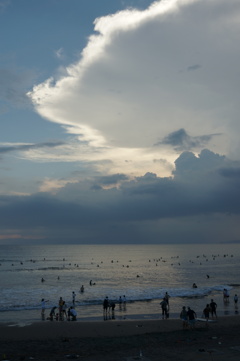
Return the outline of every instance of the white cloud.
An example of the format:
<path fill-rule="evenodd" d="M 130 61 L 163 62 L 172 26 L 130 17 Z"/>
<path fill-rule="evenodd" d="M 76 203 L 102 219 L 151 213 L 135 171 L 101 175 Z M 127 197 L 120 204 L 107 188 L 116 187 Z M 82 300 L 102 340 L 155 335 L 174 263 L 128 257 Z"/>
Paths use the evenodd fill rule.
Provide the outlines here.
<path fill-rule="evenodd" d="M 61 160 L 91 161 L 110 173 L 143 174 L 148 171 L 169 174 L 169 166 L 159 169 L 154 159 L 165 159 L 173 164 L 178 155 L 174 150 L 162 145 L 158 150 L 153 145 L 180 129 L 184 129 L 192 137 L 200 137 L 218 133 L 221 137 L 209 137 L 209 148 L 217 152 L 237 158 L 239 151 L 239 103 L 238 98 L 239 48 L 237 44 L 240 25 L 236 20 L 240 14 L 240 9 L 235 0 L 210 0 L 206 2 L 195 0 L 168 0 L 154 2 L 148 9 L 141 11 L 133 9 L 127 10 L 95 20 L 95 34 L 90 37 L 79 62 L 71 65 L 66 69 L 67 75 L 57 79 L 50 78 L 35 87 L 29 95 L 38 113 L 45 118 L 64 127 L 67 133 L 74 134 L 79 144 L 73 148 L 71 142 L 68 147 L 62 146 Z M 28 155 L 37 158 L 52 157 L 42 149 L 41 154 L 36 150 L 29 151 Z M 200 147 L 194 151 L 201 151 Z"/>

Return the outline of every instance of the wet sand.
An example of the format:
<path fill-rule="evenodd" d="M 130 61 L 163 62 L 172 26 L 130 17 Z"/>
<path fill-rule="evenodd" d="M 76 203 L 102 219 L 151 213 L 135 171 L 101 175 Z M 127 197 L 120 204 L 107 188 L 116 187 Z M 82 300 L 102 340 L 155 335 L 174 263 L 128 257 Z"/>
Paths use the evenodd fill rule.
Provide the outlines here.
<path fill-rule="evenodd" d="M 207 328 L 205 322 L 197 322 L 195 330 L 182 330 L 182 321 L 177 319 L 159 320 L 117 320 L 78 322 L 38 322 L 22 327 L 0 323 L 0 340 L 1 360 L 41 360 L 45 361 L 76 359 L 91 361 L 118 361 L 122 360 L 126 361 L 139 360 L 148 361 L 171 360 L 187 361 L 198 360 L 208 360 L 231 361 L 240 359 L 240 316 L 231 316 L 227 317 L 221 317 L 215 322 L 210 322 Z"/>

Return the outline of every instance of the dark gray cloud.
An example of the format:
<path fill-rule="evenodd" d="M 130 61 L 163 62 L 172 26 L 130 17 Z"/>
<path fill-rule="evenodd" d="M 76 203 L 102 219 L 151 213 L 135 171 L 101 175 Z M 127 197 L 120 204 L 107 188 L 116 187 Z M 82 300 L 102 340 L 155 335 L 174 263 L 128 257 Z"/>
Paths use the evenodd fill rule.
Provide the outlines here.
<path fill-rule="evenodd" d="M 64 142 L 60 141 L 54 141 L 52 142 L 47 142 L 32 144 L 15 145 L 7 146 L 0 146 L 0 154 L 2 154 L 17 151 L 28 151 L 33 149 L 48 148 L 52 148 L 60 146 L 65 144 Z"/>
<path fill-rule="evenodd" d="M 207 135 L 197 136 L 194 137 L 189 135 L 185 130 L 185 129 L 182 128 L 178 130 L 171 133 L 165 137 L 164 136 L 163 140 L 155 144 L 155 145 L 159 145 L 163 144 L 170 145 L 177 151 L 193 150 L 193 149 L 205 146 L 213 137 L 218 135 L 220 134 L 211 134 Z"/>
<path fill-rule="evenodd" d="M 201 65 L 197 64 L 189 66 L 188 65 L 187 71 L 195 71 L 201 68 Z"/>
<path fill-rule="evenodd" d="M 170 233 L 173 241 L 183 242 L 183 234 L 179 231 L 182 227 L 182 222 L 187 225 L 185 237 L 196 239 L 195 235 L 203 220 L 207 218 L 208 228 L 204 227 L 205 237 L 221 228 L 222 224 L 216 225 L 214 221 L 216 213 L 223 217 L 229 217 L 230 213 L 236 217 L 240 216 L 239 164 L 234 164 L 225 158 L 208 150 L 203 150 L 197 158 L 192 152 L 183 152 L 176 161 L 176 169 L 172 177 L 162 178 L 152 173 L 148 173 L 144 176 L 129 180 L 123 175 L 117 174 L 111 177 L 99 178 L 75 184 L 69 184 L 55 195 L 44 193 L 27 196 L 5 196 L 0 198 L 1 230 L 8 229 L 36 232 L 37 229 L 45 237 L 58 241 L 67 236 L 69 241 L 80 242 L 125 242 L 126 238 L 130 242 L 146 242 L 145 236 L 150 232 L 153 242 L 162 242 L 163 238 L 168 239 Z M 97 184 L 111 185 L 120 181 L 125 181 L 117 188 L 93 187 Z M 169 222 L 175 225 L 175 230 L 166 227 Z M 218 240 L 226 240 L 220 232 Z M 159 222 L 163 228 L 159 228 Z"/>
<path fill-rule="evenodd" d="M 115 187 L 119 185 L 122 181 L 124 181 L 128 180 L 128 177 L 124 174 L 114 174 L 112 175 L 99 177 L 95 179 L 92 189 L 99 189 L 109 187 Z"/>
<path fill-rule="evenodd" d="M 222 175 L 224 177 L 230 178 L 234 180 L 239 180 L 240 183 L 240 166 L 239 162 L 236 162 L 235 167 L 231 167 L 221 168 L 219 171 L 220 175 Z"/>

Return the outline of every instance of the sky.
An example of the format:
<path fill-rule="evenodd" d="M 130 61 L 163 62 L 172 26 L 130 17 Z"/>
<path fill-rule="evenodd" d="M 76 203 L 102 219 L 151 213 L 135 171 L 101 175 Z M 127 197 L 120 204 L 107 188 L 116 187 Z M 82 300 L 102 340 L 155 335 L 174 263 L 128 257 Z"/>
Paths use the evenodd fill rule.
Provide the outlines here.
<path fill-rule="evenodd" d="M 223 243 L 240 242 L 240 120 L 240 49 L 239 44 L 240 22 L 240 0 L 163 0 L 159 1 L 143 0 L 0 0 L 0 244 L 62 244 L 66 243 L 100 244 Z"/>

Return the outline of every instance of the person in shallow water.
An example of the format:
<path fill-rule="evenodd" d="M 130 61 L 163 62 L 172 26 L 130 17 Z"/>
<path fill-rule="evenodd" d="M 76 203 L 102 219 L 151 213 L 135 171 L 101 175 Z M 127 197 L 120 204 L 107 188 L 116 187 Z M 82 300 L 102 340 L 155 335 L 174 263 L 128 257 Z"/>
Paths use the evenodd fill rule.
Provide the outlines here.
<path fill-rule="evenodd" d="M 109 301 L 107 296 L 106 296 L 103 302 L 103 310 L 104 314 L 108 314 L 107 313 L 109 305 Z"/>
<path fill-rule="evenodd" d="M 211 299 L 210 305 L 212 318 L 215 316 L 217 319 L 217 312 L 216 314 L 217 307 L 217 303 L 213 301 L 215 300 Z"/>
<path fill-rule="evenodd" d="M 160 303 L 162 311 L 162 316 L 163 320 L 165 318 L 166 320 L 169 316 L 168 311 L 168 306 L 167 302 L 165 298 L 163 298 L 163 299 Z"/>

